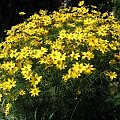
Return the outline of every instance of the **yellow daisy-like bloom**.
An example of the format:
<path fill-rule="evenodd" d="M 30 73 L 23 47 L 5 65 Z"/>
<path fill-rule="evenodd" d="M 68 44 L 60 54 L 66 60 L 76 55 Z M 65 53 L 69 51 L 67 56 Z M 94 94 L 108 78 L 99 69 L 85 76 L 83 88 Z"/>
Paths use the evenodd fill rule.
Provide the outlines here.
<path fill-rule="evenodd" d="M 38 74 L 34 74 L 36 75 L 32 76 L 30 81 L 32 86 L 34 86 L 38 85 L 39 81 L 40 82 L 42 78 L 42 76 L 38 76 Z"/>
<path fill-rule="evenodd" d="M 71 54 L 70 55 L 72 61 L 73 59 L 73 58 L 77 60 L 78 60 L 79 56 L 80 57 L 79 53 L 75 53 L 73 50 Z"/>
<path fill-rule="evenodd" d="M 12 71 L 14 69 L 15 65 L 16 64 L 12 62 L 14 61 L 9 61 L 11 62 L 5 62 L 4 65 L 3 63 L 1 67 L 5 69 L 6 70 Z"/>
<path fill-rule="evenodd" d="M 38 87 L 33 87 L 35 88 L 31 88 L 29 94 L 30 92 L 32 97 L 33 95 L 34 97 L 39 95 L 39 92 L 41 92 L 41 89 L 40 91 Z"/>
<path fill-rule="evenodd" d="M 25 91 L 21 89 L 19 92 L 19 95 L 23 96 L 24 94 L 25 96 Z"/>
<path fill-rule="evenodd" d="M 9 91 L 14 87 L 16 86 L 16 81 L 12 78 L 13 79 L 8 78 L 8 79 L 4 81 L 1 85 L 1 88 L 4 90 L 8 90 Z"/>
<path fill-rule="evenodd" d="M 34 50 L 34 53 L 33 58 L 37 58 L 35 59 L 40 58 L 44 55 L 42 54 L 45 54 L 47 51 L 47 49 L 43 47 L 40 48 L 42 49 L 38 49 Z"/>
<path fill-rule="evenodd" d="M 63 78 L 65 82 L 70 78 L 77 78 L 82 75 L 80 74 L 82 73 L 86 70 L 86 66 L 84 66 L 82 62 L 80 65 L 77 61 L 74 65 L 73 63 L 73 67 L 68 70 L 68 74 L 64 75 L 63 75 L 62 79 Z"/>
<path fill-rule="evenodd" d="M 21 69 L 22 72 L 20 72 L 24 75 L 28 73 L 29 72 L 31 72 L 32 65 L 28 64 L 26 65 L 24 65 Z"/>
<path fill-rule="evenodd" d="M 16 81 L 12 78 L 13 79 L 8 78 L 8 81 L 10 85 L 10 89 L 11 88 L 16 86 Z"/>
<path fill-rule="evenodd" d="M 3 90 L 3 91 L 8 90 L 10 90 L 12 88 L 8 85 L 10 84 L 6 81 L 5 81 L 1 84 L 0 85 Z"/>
<path fill-rule="evenodd" d="M 10 57 L 13 58 L 17 56 L 18 55 L 17 50 L 16 48 L 15 50 L 11 50 L 10 53 Z"/>
<path fill-rule="evenodd" d="M 88 58 L 87 59 L 89 60 L 93 58 L 94 58 L 94 54 L 92 52 L 88 51 L 87 52 L 83 52 L 83 54 L 82 59 Z"/>
<path fill-rule="evenodd" d="M 94 65 L 90 65 L 89 63 L 87 64 L 85 64 L 85 69 L 84 73 L 88 75 L 92 73 L 95 69 L 93 66 Z"/>
<path fill-rule="evenodd" d="M 116 77 L 117 79 L 117 75 L 116 72 L 109 71 L 111 72 L 107 72 L 106 74 L 110 79 L 111 80 L 115 79 Z"/>

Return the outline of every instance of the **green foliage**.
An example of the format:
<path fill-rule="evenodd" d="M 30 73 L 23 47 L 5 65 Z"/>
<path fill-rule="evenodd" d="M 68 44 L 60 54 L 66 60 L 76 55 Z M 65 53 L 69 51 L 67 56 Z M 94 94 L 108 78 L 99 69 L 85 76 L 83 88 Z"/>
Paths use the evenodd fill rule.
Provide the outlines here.
<path fill-rule="evenodd" d="M 120 0 L 114 0 L 114 5 L 113 9 L 115 17 L 120 20 Z"/>

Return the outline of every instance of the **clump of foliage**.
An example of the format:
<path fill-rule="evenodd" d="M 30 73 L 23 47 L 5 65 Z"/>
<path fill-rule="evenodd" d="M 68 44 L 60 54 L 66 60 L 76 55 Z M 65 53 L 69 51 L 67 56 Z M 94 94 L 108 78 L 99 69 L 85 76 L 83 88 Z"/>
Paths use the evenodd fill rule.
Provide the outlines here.
<path fill-rule="evenodd" d="M 115 17 L 120 20 L 120 1 L 118 0 L 114 0 L 114 5 L 113 9 Z"/>
<path fill-rule="evenodd" d="M 57 12 L 56 11 L 49 15 L 48 16 L 46 11 L 40 10 L 39 14 L 34 14 L 24 22 L 13 27 L 7 31 L 7 36 L 5 42 L 0 43 L 0 98 L 4 114 L 6 118 L 7 118 L 13 115 L 19 120 L 25 119 L 30 120 L 73 120 L 71 119 L 78 120 L 108 119 L 108 117 L 112 117 L 115 119 L 119 119 L 120 95 L 120 83 L 119 85 L 120 77 L 120 33 L 119 35 L 120 24 L 115 20 L 114 16 L 110 16 L 106 13 L 102 14 L 94 10 L 93 9 L 91 13 L 87 12 L 90 11 L 83 6 L 84 2 L 83 1 L 79 3 L 80 8 L 73 7 L 72 9 L 62 9 Z"/>

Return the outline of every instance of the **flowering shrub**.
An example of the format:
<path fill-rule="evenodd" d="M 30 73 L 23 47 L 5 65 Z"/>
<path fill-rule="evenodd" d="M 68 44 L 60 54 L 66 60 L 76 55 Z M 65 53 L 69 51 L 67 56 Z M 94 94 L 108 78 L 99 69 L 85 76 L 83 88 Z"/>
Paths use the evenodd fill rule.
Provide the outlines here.
<path fill-rule="evenodd" d="M 88 9 L 83 6 L 83 2 L 80 2 L 79 6 L 82 6 L 79 8 L 73 7 L 73 9 L 61 9 L 58 13 L 56 11 L 49 15 L 47 15 L 45 11 L 40 10 L 39 14 L 36 13 L 24 22 L 13 27 L 7 31 L 8 38 L 7 36 L 5 42 L 0 43 L 0 93 L 0 99 L 3 107 L 3 111 L 6 117 L 11 115 L 13 112 L 20 120 L 27 116 L 27 120 L 38 119 L 38 120 L 43 119 L 73 119 L 77 106 L 79 110 L 83 109 L 84 105 L 88 106 L 88 101 L 85 103 L 86 100 L 91 100 L 93 96 L 97 96 L 100 100 L 100 96 L 97 94 L 98 89 L 102 89 L 108 93 L 102 95 L 106 95 L 105 100 L 109 95 L 110 99 L 118 93 L 120 76 L 120 35 L 119 33 L 120 29 L 120 25 L 113 16 L 108 16 L 107 13 L 102 14 L 99 12 L 93 10 L 92 13 L 88 13 Z"/>

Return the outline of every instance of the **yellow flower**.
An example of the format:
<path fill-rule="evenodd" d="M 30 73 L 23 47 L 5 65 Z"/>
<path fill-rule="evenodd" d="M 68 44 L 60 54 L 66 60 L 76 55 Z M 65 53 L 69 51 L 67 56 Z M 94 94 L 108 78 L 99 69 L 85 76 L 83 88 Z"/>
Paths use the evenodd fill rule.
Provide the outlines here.
<path fill-rule="evenodd" d="M 37 72 L 35 75 L 36 76 L 32 76 L 30 81 L 32 86 L 34 86 L 38 85 L 39 81 L 40 82 L 42 78 L 42 76 L 38 76 Z"/>
<path fill-rule="evenodd" d="M 42 47 L 41 47 L 40 51 L 41 49 L 41 54 L 43 54 L 47 52 L 48 50 L 46 48 Z"/>
<path fill-rule="evenodd" d="M 52 25 L 57 28 L 59 28 L 63 26 L 61 23 L 57 23 L 57 24 Z"/>
<path fill-rule="evenodd" d="M 31 79 L 33 74 L 32 71 L 25 71 L 27 72 L 23 71 L 22 72 L 23 76 L 26 80 L 30 80 Z"/>
<path fill-rule="evenodd" d="M 119 54 L 116 54 L 114 55 L 116 59 L 117 58 L 119 61 L 120 59 L 120 51 Z"/>
<path fill-rule="evenodd" d="M 103 18 L 109 15 L 108 14 L 107 12 L 103 13 L 102 16 Z"/>
<path fill-rule="evenodd" d="M 52 50 L 52 53 L 48 55 L 47 59 L 46 59 L 49 63 L 47 64 L 55 64 L 57 68 L 61 70 L 65 68 L 65 62 L 64 62 L 66 58 L 66 54 L 62 54 L 62 53 L 56 50 Z"/>
<path fill-rule="evenodd" d="M 47 52 L 47 49 L 43 47 L 41 47 L 41 49 L 34 50 L 33 58 L 37 58 L 35 59 L 40 58 Z"/>
<path fill-rule="evenodd" d="M 32 69 L 31 71 L 32 65 L 31 64 L 27 64 L 22 67 L 24 68 L 21 68 L 21 73 L 24 75 L 22 76 L 27 75 L 31 75 L 28 73 L 31 73 Z"/>
<path fill-rule="evenodd" d="M 30 48 L 27 46 L 23 48 L 22 48 L 20 52 L 18 52 L 16 60 L 20 60 L 24 58 L 27 58 L 28 57 L 30 52 Z"/>
<path fill-rule="evenodd" d="M 46 15 L 47 13 L 48 12 L 44 10 L 40 10 L 39 13 L 42 15 Z"/>
<path fill-rule="evenodd" d="M 5 114 L 6 116 L 9 115 L 11 106 L 11 103 L 7 103 L 5 107 Z"/>
<path fill-rule="evenodd" d="M 83 6 L 84 5 L 84 1 L 80 1 L 78 5 L 79 6 Z"/>
<path fill-rule="evenodd" d="M 77 72 L 79 73 L 82 73 L 85 69 L 85 67 L 82 62 L 80 65 L 77 61 L 76 64 L 73 64 L 74 68 L 73 66 L 72 70 Z"/>
<path fill-rule="evenodd" d="M 15 64 L 13 61 L 7 61 L 9 62 L 5 62 L 1 65 L 1 69 L 2 68 L 7 72 L 12 75 L 13 74 L 18 70 L 18 66 L 17 68 Z"/>
<path fill-rule="evenodd" d="M 10 86 L 9 87 L 11 88 L 16 86 L 16 81 L 12 78 L 13 79 L 8 78 L 8 81 Z"/>
<path fill-rule="evenodd" d="M 59 36 L 57 36 L 61 39 L 64 39 L 66 36 L 66 30 L 62 29 L 64 30 L 62 30 L 59 32 Z"/>
<path fill-rule="evenodd" d="M 11 58 L 16 57 L 17 57 L 18 53 L 17 54 L 17 49 L 13 50 L 10 51 L 10 56 Z"/>
<path fill-rule="evenodd" d="M 19 15 L 22 16 L 26 14 L 25 12 L 19 12 Z"/>
<path fill-rule="evenodd" d="M 58 59 L 56 60 L 60 59 L 61 55 L 61 53 L 56 50 L 57 51 L 52 51 L 51 55 L 50 55 L 52 59 Z"/>
<path fill-rule="evenodd" d="M 75 53 L 73 50 L 71 54 L 70 53 L 71 61 L 74 57 L 74 59 L 78 60 L 79 56 L 80 57 L 79 53 Z"/>
<path fill-rule="evenodd" d="M 14 69 L 15 65 L 16 64 L 12 62 L 14 61 L 9 61 L 11 62 L 6 62 L 2 64 L 2 67 L 6 70 L 12 71 Z"/>
<path fill-rule="evenodd" d="M 91 5 L 92 8 L 98 8 L 95 6 Z"/>
<path fill-rule="evenodd" d="M 117 78 L 117 76 L 116 72 L 109 71 L 111 72 L 107 72 L 106 75 L 112 80 L 115 78 Z"/>
<path fill-rule="evenodd" d="M 0 94 L 0 103 L 2 99 L 2 97 L 3 97 L 1 93 Z"/>
<path fill-rule="evenodd" d="M 89 60 L 93 58 L 94 58 L 94 54 L 92 52 L 88 51 L 86 52 L 81 53 L 83 54 L 82 59 L 88 58 L 87 59 Z"/>
<path fill-rule="evenodd" d="M 25 91 L 21 89 L 19 92 L 19 95 L 23 96 L 24 94 L 25 96 Z"/>
<path fill-rule="evenodd" d="M 92 64 L 91 66 L 88 62 L 88 64 L 85 64 L 85 69 L 84 73 L 87 74 L 91 74 L 92 72 L 93 70 L 94 72 L 95 68 L 94 69 Z"/>
<path fill-rule="evenodd" d="M 82 73 L 86 70 L 86 66 L 84 66 L 82 62 L 80 65 L 77 61 L 74 65 L 73 63 L 73 67 L 68 70 L 68 74 L 64 75 L 63 75 L 62 79 L 63 77 L 64 81 L 66 81 L 70 78 L 77 78 L 82 75 L 80 74 Z"/>
<path fill-rule="evenodd" d="M 42 91 L 38 89 L 40 88 L 35 87 L 30 89 L 31 91 L 30 90 L 31 96 L 35 96 L 33 97 L 38 96 L 39 92 L 40 92 Z"/>
<path fill-rule="evenodd" d="M 11 88 L 9 84 L 9 82 L 5 81 L 1 84 L 1 88 L 4 90 L 2 91 L 6 90 L 10 90 Z"/>
<path fill-rule="evenodd" d="M 16 86 L 16 81 L 12 78 L 13 79 L 8 78 L 7 81 L 4 81 L 1 86 L 3 90 L 10 90 L 14 87 Z"/>
<path fill-rule="evenodd" d="M 66 81 L 71 77 L 67 74 L 65 75 L 63 75 L 62 80 L 63 78 L 64 82 L 68 82 Z"/>
<path fill-rule="evenodd" d="M 57 60 L 53 63 L 55 63 L 57 68 L 61 70 L 64 69 L 65 69 L 66 66 L 64 61 L 62 60 Z"/>

